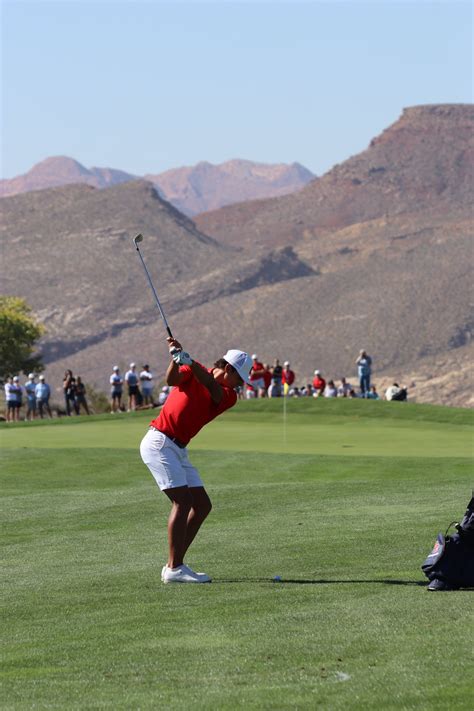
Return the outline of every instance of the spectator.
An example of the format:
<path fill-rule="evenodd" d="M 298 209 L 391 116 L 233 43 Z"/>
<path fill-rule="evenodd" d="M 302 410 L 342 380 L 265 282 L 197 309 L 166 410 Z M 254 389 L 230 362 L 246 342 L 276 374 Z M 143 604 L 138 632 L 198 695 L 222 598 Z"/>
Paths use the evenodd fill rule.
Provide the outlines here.
<path fill-rule="evenodd" d="M 257 397 L 257 392 L 248 382 L 245 387 L 245 398 L 248 399 L 252 399 Z"/>
<path fill-rule="evenodd" d="M 275 359 L 273 367 L 271 370 L 272 375 L 271 386 L 270 385 L 271 393 L 270 397 L 278 397 L 282 395 L 282 389 L 283 369 L 280 364 L 279 359 Z"/>
<path fill-rule="evenodd" d="M 77 414 L 81 413 L 80 412 L 80 406 L 82 405 L 85 410 L 87 415 L 90 415 L 90 413 L 86 399 L 86 389 L 84 384 L 82 380 L 78 375 L 76 385 L 76 396 Z"/>
<path fill-rule="evenodd" d="M 407 401 L 407 387 L 400 387 L 397 382 L 392 385 L 388 388 L 385 393 L 385 399 L 388 401 Z"/>
<path fill-rule="evenodd" d="M 264 375 L 265 370 L 263 364 L 259 360 L 257 354 L 252 354 L 252 366 L 250 374 L 250 384 L 254 391 L 255 391 L 255 395 L 249 397 L 264 397 L 265 384 Z"/>
<path fill-rule="evenodd" d="M 353 386 L 347 382 L 345 377 L 341 377 L 341 384 L 338 389 L 338 396 L 341 397 L 348 397 L 350 392 L 353 388 Z"/>
<path fill-rule="evenodd" d="M 324 397 L 327 398 L 336 398 L 337 396 L 337 389 L 333 380 L 329 380 L 324 390 Z"/>
<path fill-rule="evenodd" d="M 64 375 L 63 384 L 63 388 L 65 400 L 66 412 L 67 416 L 71 416 L 71 404 L 77 416 L 79 412 L 76 401 L 76 380 L 71 370 L 66 370 Z"/>
<path fill-rule="evenodd" d="M 111 387 L 111 414 L 114 414 L 116 412 L 121 412 L 121 402 L 123 387 L 123 380 L 120 374 L 119 366 L 114 366 L 112 375 L 111 375 L 109 380 Z"/>
<path fill-rule="evenodd" d="M 170 391 L 170 389 L 168 385 L 164 385 L 166 386 L 163 386 L 159 395 L 158 401 L 158 405 L 162 406 L 163 405 L 164 405 L 169 395 Z"/>
<path fill-rule="evenodd" d="M 14 396 L 14 421 L 20 421 L 20 411 L 22 404 L 22 388 L 19 381 L 19 376 L 14 376 L 11 388 L 11 390 Z"/>
<path fill-rule="evenodd" d="M 272 376 L 271 368 L 269 364 L 265 364 L 264 367 L 264 372 L 263 376 L 264 380 L 264 394 L 267 395 L 271 384 Z"/>
<path fill-rule="evenodd" d="M 379 395 L 376 390 L 376 386 L 374 385 L 372 385 L 368 394 L 367 393 L 367 398 L 370 399 L 378 400 L 380 399 Z"/>
<path fill-rule="evenodd" d="M 50 391 L 50 387 L 45 381 L 45 376 L 40 374 L 39 378 L 39 382 L 36 386 L 35 392 L 38 410 L 41 419 L 43 419 L 43 408 L 45 408 L 50 418 L 52 418 L 52 413 L 49 405 Z"/>
<path fill-rule="evenodd" d="M 153 376 L 149 369 L 149 365 L 145 363 L 139 377 L 141 383 L 141 387 L 144 403 L 146 405 L 153 403 Z"/>
<path fill-rule="evenodd" d="M 322 376 L 320 370 L 314 370 L 314 376 L 312 385 L 313 389 L 313 397 L 318 397 L 323 395 L 326 384 L 326 380 Z"/>
<path fill-rule="evenodd" d="M 354 388 L 350 390 L 348 397 L 352 399 L 354 398 L 358 398 L 359 397 L 356 392 Z"/>
<path fill-rule="evenodd" d="M 285 361 L 283 367 L 282 379 L 283 387 L 283 391 L 285 395 L 288 393 L 294 382 L 295 378 L 295 374 L 293 370 L 291 370 L 290 363 L 289 361 Z"/>
<path fill-rule="evenodd" d="M 16 420 L 16 408 L 17 394 L 15 389 L 13 385 L 13 379 L 10 377 L 8 377 L 5 383 L 4 387 L 6 403 L 7 412 L 6 413 L 6 422 L 12 422 Z"/>
<path fill-rule="evenodd" d="M 36 389 L 36 384 L 34 381 L 34 374 L 30 373 L 24 387 L 25 389 L 27 400 L 27 406 L 26 419 L 31 421 L 35 419 L 37 406 L 35 393 Z"/>
<path fill-rule="evenodd" d="M 300 389 L 300 394 L 303 396 L 312 396 L 313 394 L 313 388 L 310 382 L 309 384 L 303 385 Z"/>
<path fill-rule="evenodd" d="M 358 357 L 356 361 L 358 368 L 358 373 L 360 389 L 362 397 L 366 397 L 370 389 L 370 385 L 372 362 L 372 358 L 367 354 L 365 350 L 361 350 Z"/>
<path fill-rule="evenodd" d="M 138 376 L 136 372 L 136 363 L 130 363 L 130 368 L 125 375 L 125 381 L 128 386 L 128 406 L 127 410 L 128 412 L 136 410 L 138 391 Z"/>

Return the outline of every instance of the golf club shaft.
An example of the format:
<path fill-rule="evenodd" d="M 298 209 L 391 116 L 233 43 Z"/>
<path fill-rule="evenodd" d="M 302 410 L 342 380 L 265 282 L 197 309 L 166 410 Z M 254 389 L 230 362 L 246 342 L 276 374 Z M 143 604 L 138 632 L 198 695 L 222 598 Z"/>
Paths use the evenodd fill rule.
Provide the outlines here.
<path fill-rule="evenodd" d="M 159 300 L 148 270 L 142 256 L 139 247 L 135 242 L 136 249 L 138 253 L 146 275 L 157 305 L 164 323 L 167 331 L 170 338 L 173 338 L 173 336 L 168 323 L 165 315 Z"/>

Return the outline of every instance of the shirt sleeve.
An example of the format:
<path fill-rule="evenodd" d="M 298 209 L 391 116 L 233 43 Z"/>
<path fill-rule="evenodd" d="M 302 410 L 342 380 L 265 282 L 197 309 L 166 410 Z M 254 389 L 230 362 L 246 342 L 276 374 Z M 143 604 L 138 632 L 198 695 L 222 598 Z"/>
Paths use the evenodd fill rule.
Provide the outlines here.
<path fill-rule="evenodd" d="M 236 404 L 237 400 L 237 395 L 234 389 L 222 386 L 222 390 L 223 394 L 222 399 L 218 406 L 217 406 L 220 413 L 232 407 Z"/>
<path fill-rule="evenodd" d="M 183 377 L 180 384 L 184 384 L 184 383 L 189 381 L 192 377 L 194 377 L 190 366 L 186 365 L 183 365 L 179 367 L 179 372 Z"/>

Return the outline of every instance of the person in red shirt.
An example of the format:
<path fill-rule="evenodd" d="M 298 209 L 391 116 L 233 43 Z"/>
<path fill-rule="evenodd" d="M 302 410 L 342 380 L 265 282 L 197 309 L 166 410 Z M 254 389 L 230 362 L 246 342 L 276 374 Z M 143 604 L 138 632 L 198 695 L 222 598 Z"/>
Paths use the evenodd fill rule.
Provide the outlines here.
<path fill-rule="evenodd" d="M 283 390 L 284 394 L 286 395 L 293 384 L 295 379 L 295 374 L 293 370 L 291 370 L 289 361 L 285 361 L 284 364 L 282 376 Z"/>
<path fill-rule="evenodd" d="M 255 392 L 255 397 L 265 397 L 265 382 L 264 375 L 265 371 L 264 366 L 259 360 L 257 354 L 252 354 L 252 365 L 250 377 L 250 384 Z"/>
<path fill-rule="evenodd" d="M 268 364 L 264 364 L 264 371 L 263 375 L 264 383 L 264 396 L 267 396 L 269 388 L 271 384 L 272 377 L 272 373 L 271 366 Z"/>
<path fill-rule="evenodd" d="M 210 577 L 202 573 L 196 573 L 184 564 L 184 557 L 199 529 L 213 507 L 197 470 L 189 461 L 186 447 L 191 439 L 209 422 L 226 410 L 234 406 L 237 400 L 235 388 L 250 380 L 250 370 L 252 362 L 248 354 L 239 350 L 230 350 L 209 369 L 193 360 L 176 339 L 167 338 L 172 357 L 166 373 L 166 382 L 172 389 L 158 417 L 150 423 L 150 427 L 140 445 L 141 456 L 160 488 L 173 503 L 168 522 L 169 555 L 167 564 L 162 568 L 162 582 L 167 583 L 177 582 L 188 583 L 210 582 Z"/>
<path fill-rule="evenodd" d="M 318 397 L 323 395 L 326 385 L 326 381 L 322 376 L 319 370 L 315 370 L 314 373 L 313 384 L 314 392 L 313 396 Z"/>

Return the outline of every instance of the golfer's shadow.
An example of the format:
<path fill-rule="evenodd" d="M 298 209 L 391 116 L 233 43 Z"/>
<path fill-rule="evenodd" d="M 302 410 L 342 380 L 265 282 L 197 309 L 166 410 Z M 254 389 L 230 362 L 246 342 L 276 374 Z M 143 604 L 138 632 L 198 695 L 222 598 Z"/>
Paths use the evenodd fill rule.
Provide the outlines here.
<path fill-rule="evenodd" d="M 348 579 L 342 580 L 334 579 L 288 579 L 274 580 L 270 578 L 230 578 L 214 579 L 214 583 L 270 583 L 274 585 L 288 585 L 292 584 L 299 585 L 317 585 L 340 584 L 374 584 L 414 586 L 426 587 L 427 581 L 400 580 L 392 579 Z"/>

